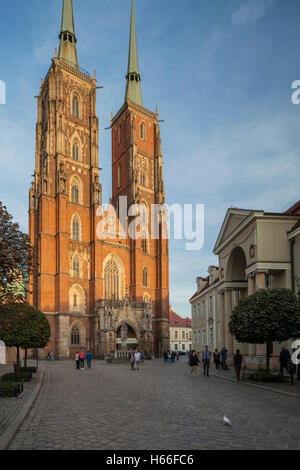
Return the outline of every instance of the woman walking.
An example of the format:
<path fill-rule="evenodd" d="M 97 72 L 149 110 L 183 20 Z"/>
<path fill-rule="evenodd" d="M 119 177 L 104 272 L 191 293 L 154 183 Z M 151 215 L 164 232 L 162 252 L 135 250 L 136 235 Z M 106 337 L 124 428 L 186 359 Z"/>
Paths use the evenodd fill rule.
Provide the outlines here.
<path fill-rule="evenodd" d="M 221 369 L 221 356 L 219 352 L 218 353 L 218 349 L 215 349 L 215 351 L 213 355 L 214 359 L 215 367 L 216 370 Z"/>
<path fill-rule="evenodd" d="M 196 375 L 197 371 L 197 367 L 200 361 L 199 360 L 198 355 L 197 355 L 195 350 L 193 350 L 189 358 L 189 365 L 191 368 L 191 375 Z"/>

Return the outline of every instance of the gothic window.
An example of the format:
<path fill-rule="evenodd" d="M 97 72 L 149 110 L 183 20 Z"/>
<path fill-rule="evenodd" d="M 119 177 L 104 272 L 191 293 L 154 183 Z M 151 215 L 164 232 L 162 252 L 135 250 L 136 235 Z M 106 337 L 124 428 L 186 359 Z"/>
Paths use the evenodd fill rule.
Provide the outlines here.
<path fill-rule="evenodd" d="M 76 307 L 77 307 L 77 294 L 74 294 L 73 299 L 73 306 Z"/>
<path fill-rule="evenodd" d="M 74 216 L 72 223 L 72 239 L 76 241 L 79 241 L 80 239 L 80 222 L 77 216 Z"/>
<path fill-rule="evenodd" d="M 142 123 L 140 125 L 140 138 L 141 140 L 145 140 L 145 125 L 146 124 Z"/>
<path fill-rule="evenodd" d="M 144 238 L 142 240 L 142 249 L 144 254 L 147 254 L 147 240 L 148 239 Z"/>
<path fill-rule="evenodd" d="M 80 276 L 80 266 L 78 258 L 74 258 L 73 261 L 73 277 L 75 278 L 79 278 Z"/>
<path fill-rule="evenodd" d="M 121 186 L 121 164 L 119 164 L 118 167 L 118 188 L 122 187 Z"/>
<path fill-rule="evenodd" d="M 117 264 L 111 259 L 112 260 L 108 261 L 105 267 L 104 274 L 105 294 L 105 298 L 107 299 L 118 300 L 119 298 L 119 285 L 120 281 L 119 276 L 119 272 Z"/>
<path fill-rule="evenodd" d="M 146 268 L 144 268 L 143 273 L 143 286 L 146 287 L 148 286 L 148 269 Z"/>
<path fill-rule="evenodd" d="M 73 97 L 72 104 L 72 116 L 76 118 L 79 118 L 79 100 L 77 96 L 76 95 Z"/>
<path fill-rule="evenodd" d="M 146 179 L 145 174 L 146 173 L 142 172 L 140 174 L 140 183 L 142 186 L 146 186 Z"/>
<path fill-rule="evenodd" d="M 72 203 L 78 204 L 79 202 L 79 191 L 77 186 L 73 184 L 71 194 L 71 199 Z"/>
<path fill-rule="evenodd" d="M 71 331 L 71 345 L 78 346 L 80 345 L 80 330 L 78 325 L 74 325 Z"/>
<path fill-rule="evenodd" d="M 72 149 L 72 157 L 74 161 L 79 161 L 79 144 L 77 140 L 75 141 L 74 141 Z"/>

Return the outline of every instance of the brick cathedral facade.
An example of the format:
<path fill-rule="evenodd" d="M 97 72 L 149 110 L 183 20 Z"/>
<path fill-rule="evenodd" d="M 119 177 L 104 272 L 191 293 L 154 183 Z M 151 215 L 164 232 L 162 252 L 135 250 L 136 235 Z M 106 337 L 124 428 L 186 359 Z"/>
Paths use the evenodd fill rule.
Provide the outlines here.
<path fill-rule="evenodd" d="M 55 55 L 48 73 L 40 88 L 36 132 L 36 149 L 34 178 L 29 194 L 29 232 L 36 259 L 36 270 L 31 282 L 30 303 L 47 315 L 51 328 L 51 340 L 45 351 L 52 350 L 57 358 L 73 357 L 79 349 L 91 350 L 95 357 L 103 358 L 108 354 L 115 354 L 125 348 L 129 351 L 137 347 L 149 354 L 158 355 L 169 346 L 169 270 L 168 239 L 163 237 L 165 229 L 165 217 L 159 216 L 158 237 L 151 239 L 151 206 L 156 204 L 163 208 L 165 203 L 161 143 L 158 114 L 143 108 L 138 63 L 133 0 L 132 5 L 129 58 L 125 102 L 119 111 L 111 120 L 112 144 L 112 193 L 111 204 L 118 214 L 115 234 L 110 233 L 110 212 L 102 211 L 102 190 L 99 165 L 99 122 L 96 113 L 97 80 L 78 66 L 72 0 L 63 0 L 63 10 L 59 52 Z M 120 196 L 126 197 L 126 213 L 121 222 Z M 141 236 L 130 237 L 130 228 L 135 224 Z M 137 210 L 133 210 L 137 204 L 149 211 Z"/>

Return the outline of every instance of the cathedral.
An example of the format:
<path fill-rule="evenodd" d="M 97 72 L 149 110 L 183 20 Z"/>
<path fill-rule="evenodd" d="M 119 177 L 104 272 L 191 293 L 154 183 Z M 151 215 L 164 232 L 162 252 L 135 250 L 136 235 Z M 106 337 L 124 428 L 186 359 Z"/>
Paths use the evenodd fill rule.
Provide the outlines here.
<path fill-rule="evenodd" d="M 97 79 L 79 66 L 72 0 L 63 0 L 62 20 L 59 46 L 46 77 L 42 80 L 37 101 L 36 148 L 34 177 L 29 193 L 29 233 L 34 252 L 35 264 L 28 301 L 36 308 L 45 313 L 51 326 L 51 339 L 44 352 L 52 351 L 57 359 L 72 358 L 78 350 L 91 351 L 96 358 L 118 357 L 138 348 L 150 356 L 158 356 L 169 347 L 169 268 L 168 237 L 164 236 L 166 228 L 163 164 L 158 112 L 151 111 L 143 107 L 137 49 L 134 4 L 132 0 L 129 52 L 125 99 L 116 115 L 111 117 L 112 155 L 112 192 L 109 209 L 103 207 L 99 162 L 99 123 L 96 111 Z M 158 214 L 158 236 L 151 238 L 152 214 L 151 208 L 155 205 L 163 209 Z M 115 230 L 110 230 L 111 216 L 115 213 Z M 139 236 L 129 236 L 132 225 Z"/>

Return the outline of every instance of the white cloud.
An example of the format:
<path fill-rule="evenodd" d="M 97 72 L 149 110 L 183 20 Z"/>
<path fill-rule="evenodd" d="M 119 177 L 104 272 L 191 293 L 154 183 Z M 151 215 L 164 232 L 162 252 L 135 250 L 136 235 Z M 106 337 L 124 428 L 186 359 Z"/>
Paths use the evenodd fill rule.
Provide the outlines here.
<path fill-rule="evenodd" d="M 272 5 L 279 0 L 249 0 L 238 9 L 238 10 L 234 12 L 231 18 L 232 24 L 236 26 L 243 24 L 251 24 L 255 23 L 261 19 L 267 12 Z"/>

